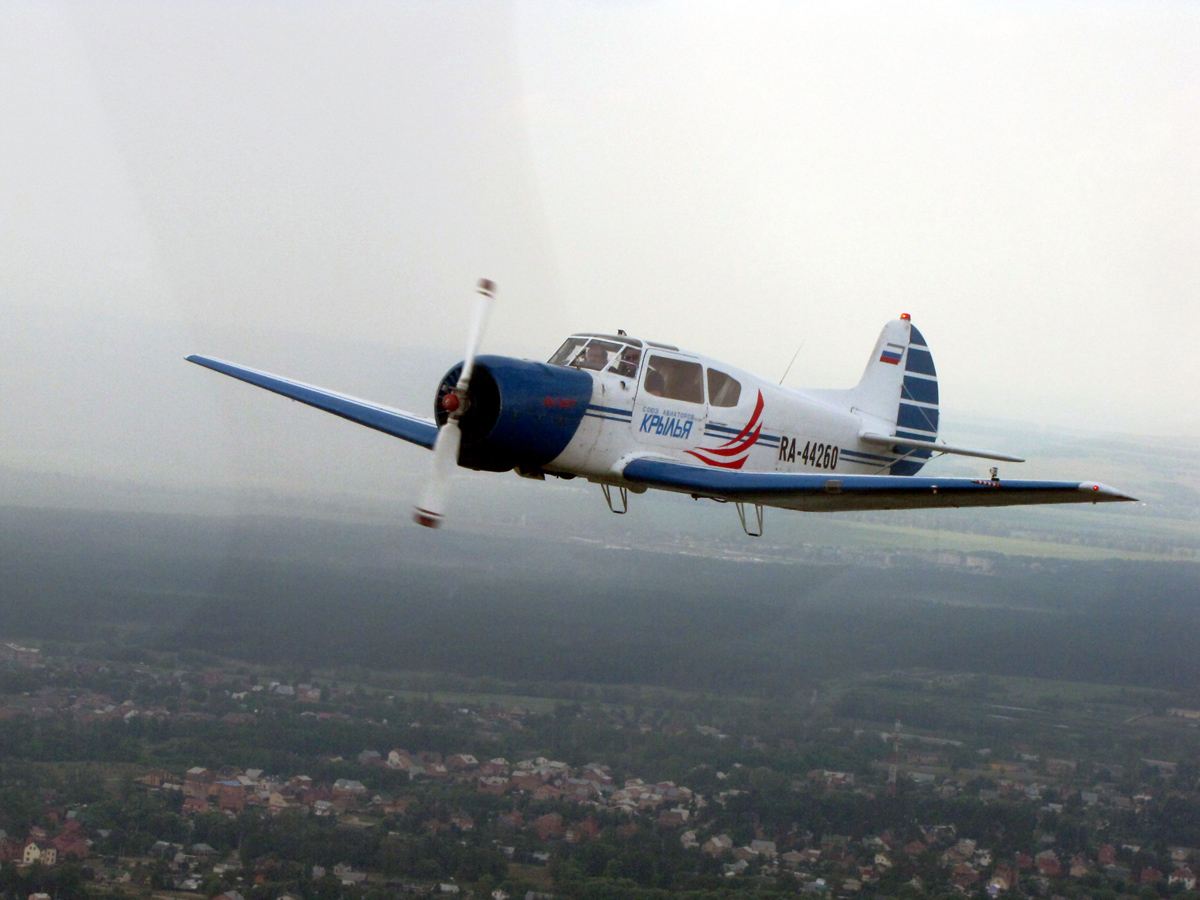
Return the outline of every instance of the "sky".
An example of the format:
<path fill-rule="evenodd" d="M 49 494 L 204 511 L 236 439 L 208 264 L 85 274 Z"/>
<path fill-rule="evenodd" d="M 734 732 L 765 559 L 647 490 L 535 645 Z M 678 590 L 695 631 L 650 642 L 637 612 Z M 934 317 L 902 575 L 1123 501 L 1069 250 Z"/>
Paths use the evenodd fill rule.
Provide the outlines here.
<path fill-rule="evenodd" d="M 123 484 L 406 497 L 428 466 L 423 452 L 187 365 L 182 356 L 205 352 L 426 414 L 439 376 L 461 356 L 477 277 L 500 285 L 484 351 L 546 359 L 570 330 L 625 331 L 713 355 L 776 381 L 799 347 L 789 386 L 848 387 L 857 381 L 882 324 L 907 311 L 928 340 L 939 370 L 945 423 L 983 417 L 1024 427 L 1190 440 L 1200 437 L 1200 406 L 1192 359 L 1200 332 L 1200 12 L 1195 3 L 681 3 L 68 2 L 0 0 L 0 416 L 0 501 L 25 472 L 64 479 L 109 479 Z"/>

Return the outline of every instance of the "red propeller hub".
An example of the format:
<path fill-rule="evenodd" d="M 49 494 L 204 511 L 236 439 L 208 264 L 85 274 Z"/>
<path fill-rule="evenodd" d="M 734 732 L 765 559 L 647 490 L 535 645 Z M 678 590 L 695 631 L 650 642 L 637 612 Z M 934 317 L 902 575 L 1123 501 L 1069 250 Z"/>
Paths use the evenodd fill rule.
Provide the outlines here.
<path fill-rule="evenodd" d="M 450 392 L 443 396 L 441 403 L 442 407 L 448 412 L 455 412 L 460 407 L 460 400 L 456 393 Z"/>

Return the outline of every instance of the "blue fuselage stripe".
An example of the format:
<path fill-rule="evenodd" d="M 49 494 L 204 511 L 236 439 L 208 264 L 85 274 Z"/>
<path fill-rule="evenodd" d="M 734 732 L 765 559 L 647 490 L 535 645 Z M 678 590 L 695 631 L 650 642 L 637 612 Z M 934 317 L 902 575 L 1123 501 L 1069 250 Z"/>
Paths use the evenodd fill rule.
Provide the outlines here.
<path fill-rule="evenodd" d="M 631 409 L 614 408 L 598 405 L 589 405 L 587 409 L 589 413 L 596 411 L 618 415 L 631 419 L 633 414 Z"/>

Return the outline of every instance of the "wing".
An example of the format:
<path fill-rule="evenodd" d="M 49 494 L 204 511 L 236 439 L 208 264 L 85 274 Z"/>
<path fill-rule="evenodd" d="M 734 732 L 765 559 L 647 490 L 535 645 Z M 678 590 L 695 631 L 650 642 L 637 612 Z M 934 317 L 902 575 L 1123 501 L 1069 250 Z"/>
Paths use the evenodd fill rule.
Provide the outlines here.
<path fill-rule="evenodd" d="M 216 359 L 197 355 L 186 356 L 186 360 L 371 428 L 429 449 L 434 446 L 438 430 L 436 422 L 373 403 L 257 370 Z"/>
<path fill-rule="evenodd" d="M 930 507 L 955 507 L 1127 501 L 1136 499 L 1095 482 L 1008 480 L 1003 481 L 905 476 L 762 473 L 720 470 L 643 456 L 628 462 L 623 469 L 623 477 L 634 484 L 714 499 L 809 511 L 873 510 Z"/>

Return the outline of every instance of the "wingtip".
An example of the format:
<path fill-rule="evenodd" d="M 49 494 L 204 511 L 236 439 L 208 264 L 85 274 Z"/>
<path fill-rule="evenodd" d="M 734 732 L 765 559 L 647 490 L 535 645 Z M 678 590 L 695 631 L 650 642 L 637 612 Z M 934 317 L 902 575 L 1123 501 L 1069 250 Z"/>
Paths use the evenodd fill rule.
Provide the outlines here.
<path fill-rule="evenodd" d="M 1094 502 L 1137 502 L 1138 498 L 1133 497 L 1105 484 L 1093 482 L 1085 482 L 1080 484 L 1079 491 L 1094 493 Z"/>

